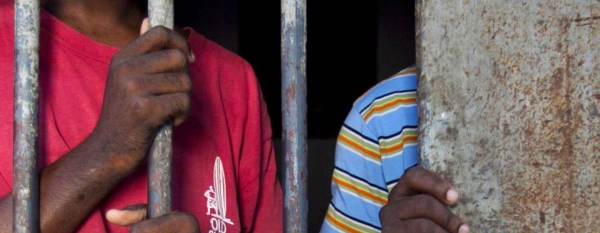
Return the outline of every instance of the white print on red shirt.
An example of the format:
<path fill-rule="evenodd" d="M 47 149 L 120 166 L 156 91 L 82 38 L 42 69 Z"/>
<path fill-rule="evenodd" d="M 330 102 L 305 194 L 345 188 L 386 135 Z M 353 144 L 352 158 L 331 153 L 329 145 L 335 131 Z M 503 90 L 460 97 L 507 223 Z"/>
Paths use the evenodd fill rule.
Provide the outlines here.
<path fill-rule="evenodd" d="M 210 223 L 212 230 L 208 233 L 226 233 L 227 228 L 226 224 L 235 225 L 232 221 L 226 217 L 226 188 L 225 177 L 222 163 L 220 157 L 216 157 L 215 161 L 213 175 L 213 186 L 209 186 L 209 188 L 204 195 L 207 199 L 207 215 L 212 216 Z"/>

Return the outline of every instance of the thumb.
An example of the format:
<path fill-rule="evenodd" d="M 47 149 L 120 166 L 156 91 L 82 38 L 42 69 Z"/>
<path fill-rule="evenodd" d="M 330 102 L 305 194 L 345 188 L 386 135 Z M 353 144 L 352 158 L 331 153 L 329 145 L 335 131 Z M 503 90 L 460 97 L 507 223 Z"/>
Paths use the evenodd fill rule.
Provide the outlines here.
<path fill-rule="evenodd" d="M 124 226 L 128 226 L 146 219 L 147 213 L 147 204 L 136 204 L 138 205 L 133 205 L 125 207 L 121 210 L 113 209 L 109 210 L 106 214 L 106 219 L 113 224 Z"/>
<path fill-rule="evenodd" d="M 140 30 L 140 35 L 141 35 L 148 31 L 149 27 L 148 22 L 148 18 L 144 18 L 144 21 L 143 19 L 142 24 Z"/>

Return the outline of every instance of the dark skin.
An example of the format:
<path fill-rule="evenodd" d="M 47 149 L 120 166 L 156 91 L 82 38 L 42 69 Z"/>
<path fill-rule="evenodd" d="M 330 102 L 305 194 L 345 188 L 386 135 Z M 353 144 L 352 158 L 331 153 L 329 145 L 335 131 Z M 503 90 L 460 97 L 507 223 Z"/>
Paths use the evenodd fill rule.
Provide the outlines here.
<path fill-rule="evenodd" d="M 388 203 L 381 209 L 379 214 L 382 227 L 382 232 L 389 233 L 413 233 L 417 232 L 436 233 L 469 233 L 469 228 L 467 223 L 447 209 L 445 205 L 451 205 L 456 203 L 458 199 L 458 193 L 452 185 L 437 175 L 420 167 L 413 167 L 406 170 L 405 174 L 401 177 L 397 184 L 391 191 L 388 197 Z"/>
<path fill-rule="evenodd" d="M 91 134 L 78 146 L 42 171 L 40 181 L 40 224 L 41 232 L 73 232 L 101 200 L 122 180 L 134 171 L 145 158 L 158 128 L 169 119 L 173 118 L 176 125 L 180 124 L 189 116 L 191 83 L 188 66 L 195 59 L 183 34 L 161 27 L 156 27 L 140 36 L 140 29 L 144 16 L 143 10 L 139 7 L 136 1 L 112 0 L 44 0 L 42 6 L 57 18 L 81 33 L 99 42 L 121 48 L 111 61 L 100 119 Z M 196 217 L 183 213 L 170 213 L 151 220 L 145 220 L 145 207 L 134 210 L 112 211 L 118 215 L 106 216 L 110 221 L 116 224 L 131 226 L 131 232 L 199 232 Z M 10 232 L 12 228 L 12 194 L 0 199 L 0 232 Z"/>
<path fill-rule="evenodd" d="M 139 37 L 141 23 L 145 14 L 136 1 L 118 0 L 43 0 L 41 6 L 61 21 L 96 41 L 123 49 L 112 58 L 100 119 L 93 132 L 76 148 L 42 171 L 40 189 L 41 232 L 72 232 L 78 227 L 93 208 L 124 178 L 133 172 L 144 159 L 158 127 L 170 118 L 174 118 L 176 125 L 184 121 L 189 113 L 189 95 L 191 84 L 187 67 L 194 59 L 185 39 L 185 31 L 176 28 L 176 32 L 163 28 L 156 28 Z M 409 169 L 391 192 L 388 204 L 381 209 L 380 216 L 384 232 L 466 232 L 466 223 L 447 210 L 444 205 L 456 203 L 458 195 L 451 185 L 436 175 L 418 167 Z M 197 220 L 193 215 L 177 212 L 168 214 L 146 221 L 146 205 L 134 205 L 121 210 L 110 210 L 106 217 L 111 223 L 130 227 L 131 232 L 199 232 Z M 12 194 L 0 199 L 0 229 L 4 232 L 10 232 L 12 221 Z M 450 195 L 452 189 L 455 194 Z"/>

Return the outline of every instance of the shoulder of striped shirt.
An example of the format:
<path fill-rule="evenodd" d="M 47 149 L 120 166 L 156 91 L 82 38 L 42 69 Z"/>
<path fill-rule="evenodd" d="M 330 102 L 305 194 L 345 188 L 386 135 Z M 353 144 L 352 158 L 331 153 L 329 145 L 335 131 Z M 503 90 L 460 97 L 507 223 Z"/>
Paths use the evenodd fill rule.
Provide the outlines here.
<path fill-rule="evenodd" d="M 397 79 L 404 78 L 412 76 L 417 75 L 417 67 L 413 65 L 413 66 L 407 68 L 402 70 L 399 72 L 385 79 L 378 83 L 360 96 L 358 99 L 354 101 L 353 105 L 355 105 L 359 102 L 362 101 L 365 96 L 370 93 L 376 91 L 379 87 L 384 85 L 389 82 L 393 81 Z"/>
<path fill-rule="evenodd" d="M 354 102 L 353 107 L 363 118 L 364 122 L 368 125 L 370 120 L 376 117 L 380 117 L 396 110 L 400 108 L 404 108 L 416 106 L 416 92 L 414 84 L 416 76 L 416 68 L 412 67 L 413 68 L 406 69 L 376 85 L 364 94 Z M 409 81 L 405 84 L 402 84 L 406 81 Z"/>

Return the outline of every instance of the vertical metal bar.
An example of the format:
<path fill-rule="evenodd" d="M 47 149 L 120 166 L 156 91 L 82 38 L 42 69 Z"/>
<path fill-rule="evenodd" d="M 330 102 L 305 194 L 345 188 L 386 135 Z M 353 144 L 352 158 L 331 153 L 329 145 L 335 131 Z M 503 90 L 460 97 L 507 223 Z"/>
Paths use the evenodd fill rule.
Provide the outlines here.
<path fill-rule="evenodd" d="M 39 232 L 39 180 L 37 166 L 37 159 L 38 93 L 39 85 L 38 81 L 39 49 L 39 15 L 40 11 L 39 0 L 16 0 L 15 5 L 14 52 L 15 50 L 14 79 L 14 112 L 13 177 L 13 232 Z"/>
<path fill-rule="evenodd" d="M 168 121 L 159 131 L 151 147 L 148 163 L 148 214 L 150 218 L 157 217 L 163 214 L 171 212 L 171 207 L 172 203 L 171 198 L 172 150 L 172 121 Z M 149 28 L 160 25 L 172 29 L 174 25 L 173 0 L 149 0 L 148 3 Z"/>
<path fill-rule="evenodd" d="M 281 25 L 282 39 L 282 101 L 283 123 L 283 145 L 285 160 L 283 168 L 284 180 L 284 228 L 285 232 L 307 232 L 308 203 L 307 196 L 307 170 L 306 163 L 307 158 L 306 99 L 307 90 L 306 85 L 306 0 L 281 0 L 282 14 Z"/>

